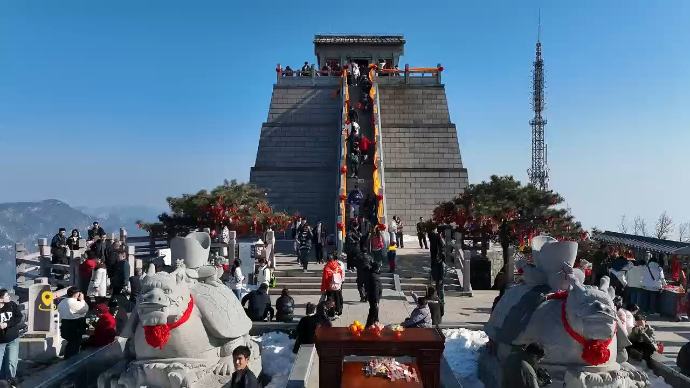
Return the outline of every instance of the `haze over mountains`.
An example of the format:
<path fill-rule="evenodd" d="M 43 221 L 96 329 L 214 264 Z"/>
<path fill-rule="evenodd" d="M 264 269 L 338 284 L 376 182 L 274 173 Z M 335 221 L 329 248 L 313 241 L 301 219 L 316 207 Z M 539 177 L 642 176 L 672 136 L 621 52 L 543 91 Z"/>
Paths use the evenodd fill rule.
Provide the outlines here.
<path fill-rule="evenodd" d="M 110 206 L 97 208 L 80 206 L 73 206 L 54 198 L 36 202 L 22 202 L 0 203 L 0 266 L 6 270 L 0 271 L 0 287 L 10 288 L 14 285 L 16 277 L 15 270 L 14 244 L 18 242 L 24 242 L 30 252 L 37 252 L 37 239 L 44 237 L 49 239 L 58 232 L 60 227 L 66 228 L 68 235 L 72 229 L 79 229 L 81 235 L 85 238 L 88 228 L 97 220 L 106 232 L 119 232 L 119 227 L 124 227 L 127 231 L 129 236 L 138 236 L 147 234 L 137 228 L 136 220 L 155 221 L 164 210 L 143 206 Z"/>

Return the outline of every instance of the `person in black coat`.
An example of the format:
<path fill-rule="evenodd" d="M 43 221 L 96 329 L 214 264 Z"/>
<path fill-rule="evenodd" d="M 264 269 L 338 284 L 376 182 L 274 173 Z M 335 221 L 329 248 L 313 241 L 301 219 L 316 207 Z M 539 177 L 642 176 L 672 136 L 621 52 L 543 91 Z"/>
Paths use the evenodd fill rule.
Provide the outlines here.
<path fill-rule="evenodd" d="M 366 323 L 367 327 L 379 321 L 378 312 L 379 314 L 379 304 L 382 294 L 382 288 L 380 276 L 380 263 L 375 260 L 370 260 L 370 268 L 368 271 L 367 294 L 367 299 L 369 303 L 369 311 Z"/>
<path fill-rule="evenodd" d="M 430 263 L 432 266 L 437 257 L 440 253 L 444 252 L 445 246 L 445 242 L 439 233 L 435 226 L 429 234 Z"/>
<path fill-rule="evenodd" d="M 258 290 L 252 291 L 243 297 L 241 303 L 243 307 L 248 303 L 248 305 L 245 311 L 248 317 L 253 321 L 262 321 L 266 320 L 270 321 L 274 315 L 274 310 L 271 306 L 271 301 L 268 295 L 268 286 L 266 283 L 262 283 Z"/>
<path fill-rule="evenodd" d="M 291 323 L 294 317 L 294 299 L 290 296 L 289 291 L 286 287 L 282 291 L 281 296 L 277 299 L 276 304 L 276 321 L 280 322 Z"/>
<path fill-rule="evenodd" d="M 431 272 L 431 277 L 434 282 L 435 289 L 439 299 L 443 308 L 445 302 L 444 297 L 444 279 L 446 270 L 445 257 L 443 250 L 439 250 L 433 261 L 432 259 Z"/>
<path fill-rule="evenodd" d="M 346 263 L 347 270 L 352 271 L 355 267 L 354 259 L 359 253 L 361 235 L 359 223 L 355 217 L 350 223 L 346 234 L 345 247 L 345 252 L 347 256 Z"/>
<path fill-rule="evenodd" d="M 91 248 L 95 255 L 97 260 L 102 260 L 105 264 L 107 261 L 108 248 L 106 240 L 106 235 L 107 234 L 103 233 L 99 235 L 99 239 L 95 240 Z"/>
<path fill-rule="evenodd" d="M 327 315 L 326 301 L 320 303 L 316 306 L 310 302 L 306 304 L 306 316 L 302 317 L 299 322 L 295 331 L 295 343 L 293 347 L 293 353 L 297 354 L 302 344 L 314 344 L 315 340 L 316 331 L 319 326 L 332 327 L 332 324 Z"/>
<path fill-rule="evenodd" d="M 103 235 L 105 235 L 105 232 L 103 228 L 99 226 L 99 222 L 93 222 L 93 228 L 88 229 L 88 240 L 91 241 L 95 240 L 96 237 Z"/>
<path fill-rule="evenodd" d="M 127 259 L 127 253 L 123 250 L 119 250 L 112 253 L 118 259 L 114 265 L 111 278 L 112 291 L 112 295 L 116 295 L 121 294 L 124 288 L 127 284 L 129 282 L 131 271 L 129 263 L 126 259 Z"/>
<path fill-rule="evenodd" d="M 429 286 L 425 296 L 428 306 L 430 310 L 432 319 L 432 323 L 434 326 L 438 325 L 442 323 L 442 317 L 444 314 L 444 307 L 437 295 L 436 290 L 433 286 Z"/>
<path fill-rule="evenodd" d="M 128 309 L 129 312 L 132 312 L 137 300 L 138 296 L 140 295 L 142 286 L 141 279 L 143 272 L 141 268 L 136 268 L 134 271 L 134 275 L 129 277 L 129 281 L 130 295 L 129 297 L 130 305 Z"/>
<path fill-rule="evenodd" d="M 235 370 L 232 374 L 230 388 L 260 388 L 261 386 L 253 372 L 247 367 L 250 359 L 251 353 L 250 349 L 246 346 L 238 346 L 233 351 L 233 362 L 235 366 Z"/>
<path fill-rule="evenodd" d="M 371 264 L 370 263 L 372 260 L 368 253 L 367 247 L 364 247 L 361 252 L 357 257 L 355 262 L 357 269 L 356 281 L 360 297 L 360 302 L 367 302 L 367 287 L 366 287 L 368 280 L 368 270 Z"/>
<path fill-rule="evenodd" d="M 369 245 L 369 240 L 370 234 L 372 229 L 370 220 L 366 216 L 361 216 L 359 225 L 360 225 L 359 229 L 361 233 L 360 242 L 360 251 L 364 251 Z"/>

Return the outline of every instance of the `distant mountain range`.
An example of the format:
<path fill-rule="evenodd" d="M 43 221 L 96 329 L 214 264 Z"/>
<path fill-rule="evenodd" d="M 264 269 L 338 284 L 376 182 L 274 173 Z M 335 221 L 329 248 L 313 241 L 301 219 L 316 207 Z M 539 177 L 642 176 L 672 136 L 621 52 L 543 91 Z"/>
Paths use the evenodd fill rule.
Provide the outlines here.
<path fill-rule="evenodd" d="M 15 270 L 14 244 L 18 242 L 26 243 L 28 251 L 37 252 L 37 238 L 50 238 L 58 232 L 59 228 L 65 227 L 69 236 L 71 229 L 79 229 L 82 236 L 86 237 L 87 231 L 94 221 L 98 221 L 105 231 L 118 233 L 121 226 L 127 230 L 129 236 L 136 236 L 147 235 L 135 225 L 137 220 L 150 221 L 157 221 L 157 215 L 165 210 L 142 206 L 112 206 L 95 208 L 79 206 L 73 207 L 64 202 L 52 199 L 41 201 L 29 202 L 0 203 L 0 267 L 5 268 L 11 268 L 11 271 L 0 271 L 0 287 L 10 288 L 14 285 L 16 277 Z"/>

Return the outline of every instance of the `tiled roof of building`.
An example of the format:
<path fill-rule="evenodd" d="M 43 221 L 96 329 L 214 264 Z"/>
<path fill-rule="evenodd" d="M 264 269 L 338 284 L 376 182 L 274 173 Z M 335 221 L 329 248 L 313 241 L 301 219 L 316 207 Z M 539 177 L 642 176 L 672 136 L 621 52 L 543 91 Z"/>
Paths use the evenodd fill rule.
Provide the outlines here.
<path fill-rule="evenodd" d="M 666 240 L 654 238 L 615 232 L 606 231 L 591 235 L 594 240 L 610 244 L 627 246 L 627 247 L 650 251 L 651 252 L 658 252 L 667 254 L 671 254 L 677 251 L 681 248 L 690 247 L 690 244 L 677 241 Z"/>
<path fill-rule="evenodd" d="M 314 44 L 404 44 L 405 40 L 403 36 L 397 35 L 383 35 L 379 36 L 369 35 L 316 35 L 314 39 Z"/>

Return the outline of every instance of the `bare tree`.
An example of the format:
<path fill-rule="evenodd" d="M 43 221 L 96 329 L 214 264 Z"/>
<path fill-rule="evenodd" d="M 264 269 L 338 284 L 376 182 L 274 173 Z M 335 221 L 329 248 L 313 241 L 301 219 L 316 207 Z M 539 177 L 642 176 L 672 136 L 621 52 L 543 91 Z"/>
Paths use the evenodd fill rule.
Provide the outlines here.
<path fill-rule="evenodd" d="M 673 230 L 674 226 L 673 222 L 670 216 L 668 216 L 667 212 L 663 211 L 659 216 L 655 224 L 654 236 L 659 239 L 667 239 L 670 234 Z"/>
<path fill-rule="evenodd" d="M 644 219 L 643 220 L 641 216 L 637 215 L 634 219 L 633 224 L 633 234 L 638 235 L 646 236 L 646 223 Z"/>
<path fill-rule="evenodd" d="M 628 231 L 628 227 L 625 213 L 624 215 L 621 216 L 620 222 L 618 226 L 618 231 L 621 233 L 627 233 Z"/>
<path fill-rule="evenodd" d="M 690 242 L 690 222 L 686 222 L 684 223 L 680 223 L 678 226 L 678 240 L 681 242 Z"/>

